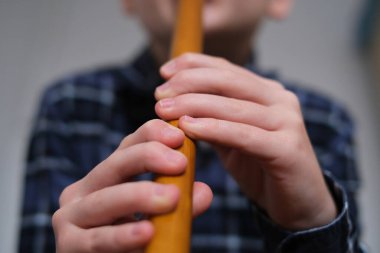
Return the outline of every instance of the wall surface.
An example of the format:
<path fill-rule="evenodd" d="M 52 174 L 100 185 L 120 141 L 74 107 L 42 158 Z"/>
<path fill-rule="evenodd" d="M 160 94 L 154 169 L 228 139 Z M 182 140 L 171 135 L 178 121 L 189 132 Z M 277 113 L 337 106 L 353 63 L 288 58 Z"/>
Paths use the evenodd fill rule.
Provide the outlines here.
<path fill-rule="evenodd" d="M 0 113 L 1 117 L 0 132 L 2 144 L 0 148 L 0 222 L 0 252 L 15 252 L 22 180 L 23 159 L 27 137 L 39 94 L 45 85 L 57 78 L 71 72 L 111 62 L 124 62 L 140 48 L 144 36 L 134 21 L 123 16 L 119 10 L 119 0 L 0 0 Z M 380 231 L 380 220 L 377 216 L 380 212 L 378 201 L 380 171 L 377 167 L 380 163 L 379 124 L 375 93 L 372 81 L 354 47 L 354 33 L 360 1 L 350 0 L 305 0 L 297 2 L 293 15 L 284 23 L 269 23 L 263 31 L 259 46 L 259 59 L 263 66 L 278 69 L 289 79 L 300 81 L 330 94 L 349 107 L 357 121 L 359 155 L 363 185 L 360 197 L 364 227 L 364 240 L 374 252 L 380 248 L 380 242 L 377 237 Z"/>

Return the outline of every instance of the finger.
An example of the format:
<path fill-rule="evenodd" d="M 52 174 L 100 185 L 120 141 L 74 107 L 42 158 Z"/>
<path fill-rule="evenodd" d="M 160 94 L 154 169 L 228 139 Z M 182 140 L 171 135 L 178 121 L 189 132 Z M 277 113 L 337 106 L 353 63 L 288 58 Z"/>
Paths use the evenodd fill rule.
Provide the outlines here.
<path fill-rule="evenodd" d="M 174 209 L 179 197 L 179 192 L 178 188 L 172 185 L 164 185 L 151 182 L 135 182 L 131 183 L 127 183 L 106 188 L 92 193 L 85 197 L 80 201 L 74 202 L 73 204 L 65 206 L 62 211 L 70 221 L 72 223 L 83 228 L 87 228 L 112 224 L 116 221 L 126 216 L 130 216 L 136 213 L 153 214 L 165 213 Z"/>
<path fill-rule="evenodd" d="M 248 70 L 238 65 L 232 63 L 221 57 L 214 56 L 196 53 L 188 52 L 190 53 L 185 53 L 176 58 L 172 59 L 163 65 L 160 69 L 160 74 L 166 79 L 170 78 L 177 73 L 181 71 L 186 69 L 199 68 L 215 68 L 227 70 L 230 70 L 240 75 L 254 75 L 257 80 L 265 80 L 265 78 L 255 74 Z"/>
<path fill-rule="evenodd" d="M 151 182 L 135 182 L 106 188 L 98 191 L 87 196 L 81 200 L 70 205 L 63 207 L 58 215 L 63 215 L 69 219 L 71 223 L 83 228 L 87 228 L 112 224 L 126 217 L 131 217 L 136 213 L 143 213 L 148 215 L 164 213 L 172 211 L 175 207 L 179 197 L 179 191 L 174 185 L 163 185 Z M 207 210 L 211 204 L 213 195 L 211 190 L 208 185 L 200 182 L 195 182 L 193 190 L 193 217 L 197 216 Z"/>
<path fill-rule="evenodd" d="M 84 230 L 85 229 L 78 229 L 74 232 L 70 231 L 72 233 L 67 235 L 71 243 L 68 245 L 63 245 L 65 248 L 69 247 L 73 249 L 67 252 L 99 252 L 120 253 L 133 251 L 138 252 L 144 248 L 149 242 L 153 236 L 154 232 L 153 225 L 148 221 L 140 221 L 138 222 L 130 223 L 112 226 L 106 226 L 93 228 Z M 80 247 L 76 248 L 73 247 Z"/>
<path fill-rule="evenodd" d="M 227 121 L 237 122 L 245 124 L 251 125 L 271 131 L 279 128 L 281 124 L 283 116 L 281 113 L 283 111 L 274 110 L 274 108 L 265 106 L 255 103 L 237 99 L 205 94 L 186 94 L 171 98 L 167 98 L 159 101 L 156 105 L 156 113 L 163 119 L 168 120 L 177 119 L 184 115 L 186 115 L 197 118 L 215 118 Z"/>
<path fill-rule="evenodd" d="M 273 159 L 276 157 L 280 144 L 276 140 L 276 135 L 266 130 L 245 124 L 209 118 L 193 118 L 188 116 L 180 117 L 179 124 L 180 128 L 184 130 L 187 135 L 192 138 L 209 142 L 215 144 L 232 148 L 235 148 L 245 153 L 249 153 L 263 159 Z"/>
<path fill-rule="evenodd" d="M 140 221 L 139 222 L 131 223 L 115 226 L 108 226 L 89 230 L 87 237 L 96 239 L 100 238 L 102 239 L 95 241 L 94 239 L 91 246 L 90 245 L 91 251 L 88 252 L 115 252 L 119 253 L 128 252 L 132 250 L 142 250 L 149 242 L 153 236 L 154 232 L 154 228 L 150 221 Z"/>
<path fill-rule="evenodd" d="M 253 74 L 249 75 L 240 75 L 229 69 L 205 68 L 196 68 L 194 69 L 186 69 L 177 73 L 170 79 L 162 85 L 157 88 L 155 92 L 155 96 L 157 100 L 170 97 L 174 97 L 182 94 L 191 93 L 205 93 L 223 96 L 250 101 L 265 105 L 272 105 L 281 99 L 282 92 L 285 89 L 280 84 L 274 81 L 267 79 L 263 81 L 255 77 Z"/>
<path fill-rule="evenodd" d="M 207 184 L 200 182 L 196 182 L 194 183 L 193 194 L 193 215 L 194 217 L 198 216 L 207 210 L 210 206 L 213 198 L 213 194 L 210 188 Z"/>
<path fill-rule="evenodd" d="M 84 196 L 101 189 L 128 181 L 131 177 L 148 172 L 158 173 L 164 175 L 179 175 L 185 170 L 187 162 L 187 158 L 180 152 L 172 149 L 159 142 L 149 142 L 135 145 L 126 149 L 117 150 L 109 157 L 98 165 L 83 178 L 65 189 L 61 196 L 60 201 L 61 205 L 64 205 L 65 203 L 78 200 Z"/>
<path fill-rule="evenodd" d="M 177 148 L 182 144 L 184 140 L 184 136 L 183 132 L 179 129 L 170 125 L 171 124 L 161 120 L 155 119 L 147 122 L 137 129 L 134 133 L 127 136 L 120 144 L 118 149 L 123 149 L 136 144 L 146 142 L 152 141 L 156 141 L 164 144 L 169 147 L 173 148 Z"/>
<path fill-rule="evenodd" d="M 251 72 L 220 57 L 212 56 L 203 54 L 195 53 L 185 53 L 176 58 L 172 59 L 163 65 L 160 69 L 160 73 L 164 78 L 168 79 L 178 72 L 185 69 L 198 68 L 216 68 L 230 70 L 243 75 L 248 74 L 252 74 Z M 256 77 L 261 78 L 260 75 Z"/>

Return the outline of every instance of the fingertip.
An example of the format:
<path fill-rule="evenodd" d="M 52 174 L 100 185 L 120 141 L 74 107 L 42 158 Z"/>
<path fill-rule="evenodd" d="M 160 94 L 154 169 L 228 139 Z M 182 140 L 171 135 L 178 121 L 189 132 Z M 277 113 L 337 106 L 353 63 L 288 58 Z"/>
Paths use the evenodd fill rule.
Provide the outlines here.
<path fill-rule="evenodd" d="M 176 116 L 176 112 L 178 107 L 176 99 L 175 99 L 171 97 L 167 97 L 169 98 L 164 98 L 159 100 L 156 104 L 155 106 L 155 110 L 157 114 L 161 119 L 168 120 L 173 120 L 176 118 L 178 118 L 178 116 Z"/>
<path fill-rule="evenodd" d="M 176 62 L 177 61 L 173 59 L 167 62 L 163 65 L 160 68 L 160 73 L 163 78 L 167 79 L 169 78 L 175 73 L 177 65 Z"/>
<path fill-rule="evenodd" d="M 185 136 L 184 132 L 180 129 L 176 127 L 169 124 L 168 123 L 167 127 L 162 128 L 161 133 L 162 141 L 167 145 L 172 148 L 176 148 L 182 145 L 184 141 L 185 137 Z"/>
<path fill-rule="evenodd" d="M 196 118 L 186 115 L 183 115 L 179 120 L 179 127 L 191 138 L 196 138 L 198 134 L 198 133 L 202 133 L 204 126 L 202 119 Z"/>
<path fill-rule="evenodd" d="M 144 133 L 140 137 L 143 141 L 147 142 L 152 141 L 156 141 L 161 143 L 171 148 L 177 148 L 183 144 L 185 137 L 185 133 L 174 125 L 164 121 L 165 120 L 155 119 L 157 120 L 152 120 L 145 124 Z"/>
<path fill-rule="evenodd" d="M 142 220 L 144 221 L 135 222 L 130 230 L 130 235 L 136 237 L 141 237 L 146 239 L 147 240 L 148 240 L 153 236 L 154 232 L 154 228 L 153 224 L 150 221 L 146 220 Z"/>
<path fill-rule="evenodd" d="M 169 184 L 161 184 L 159 178 L 158 177 L 157 182 L 158 182 L 153 189 L 153 200 L 157 206 L 158 205 L 165 207 L 174 205 L 178 202 L 179 198 L 180 192 L 177 186 Z"/>
<path fill-rule="evenodd" d="M 170 167 L 176 169 L 174 170 L 178 170 L 179 173 L 182 173 L 186 167 L 187 163 L 187 159 L 185 155 L 179 151 L 169 149 L 171 150 L 169 150 L 163 154 L 169 166 Z"/>
<path fill-rule="evenodd" d="M 173 97 L 175 95 L 173 90 L 169 81 L 167 82 L 166 82 L 156 88 L 154 94 L 156 100 L 158 100 L 166 98 Z"/>
<path fill-rule="evenodd" d="M 115 239 L 116 241 L 116 245 L 118 245 L 122 248 L 126 250 L 134 250 L 146 246 L 153 237 L 154 235 L 154 227 L 150 220 L 143 220 L 144 221 L 139 221 L 122 225 L 122 230 L 120 230 Z"/>
<path fill-rule="evenodd" d="M 194 118 L 188 115 L 185 115 L 180 118 L 180 122 L 182 125 L 185 124 L 196 124 L 200 122 L 197 118 Z"/>
<path fill-rule="evenodd" d="M 213 193 L 210 187 L 206 184 L 202 182 L 196 182 L 194 183 L 193 196 L 193 215 L 194 217 L 198 216 L 206 211 L 211 205 L 213 198 Z"/>
<path fill-rule="evenodd" d="M 175 203 L 176 206 L 178 202 L 180 197 L 180 190 L 177 185 L 172 184 L 168 184 L 167 186 L 169 189 L 169 191 L 171 191 L 173 203 Z"/>

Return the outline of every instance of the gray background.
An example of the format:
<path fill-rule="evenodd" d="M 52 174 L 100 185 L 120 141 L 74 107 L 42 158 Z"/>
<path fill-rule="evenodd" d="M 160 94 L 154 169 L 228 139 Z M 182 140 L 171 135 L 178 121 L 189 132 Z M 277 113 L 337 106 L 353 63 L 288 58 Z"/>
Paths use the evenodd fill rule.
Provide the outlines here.
<path fill-rule="evenodd" d="M 1 115 L 0 134 L 0 202 L 0 252 L 14 252 L 16 248 L 18 217 L 22 187 L 22 171 L 26 140 L 39 95 L 45 85 L 65 74 L 105 63 L 121 63 L 134 54 L 144 40 L 144 36 L 134 21 L 123 16 L 119 8 L 119 0 L 0 0 L 0 111 Z M 281 70 L 287 78 L 298 80 L 323 91 L 349 106 L 357 122 L 359 155 L 362 177 L 364 182 L 360 196 L 364 226 L 364 240 L 375 253 L 380 247 L 379 234 L 380 220 L 377 216 L 380 212 L 378 193 L 380 189 L 379 178 L 380 148 L 378 132 L 379 126 L 378 119 L 376 86 L 365 67 L 367 63 L 358 54 L 354 44 L 354 34 L 361 1 L 349 0 L 302 0 L 297 2 L 293 15 L 284 23 L 268 23 L 259 42 L 260 62 L 265 66 Z"/>

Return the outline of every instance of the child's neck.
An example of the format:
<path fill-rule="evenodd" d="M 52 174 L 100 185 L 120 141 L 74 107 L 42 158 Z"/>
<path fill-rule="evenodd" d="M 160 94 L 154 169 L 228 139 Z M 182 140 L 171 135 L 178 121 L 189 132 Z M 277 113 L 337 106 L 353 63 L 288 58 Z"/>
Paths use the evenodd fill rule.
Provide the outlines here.
<path fill-rule="evenodd" d="M 204 53 L 215 56 L 224 58 L 229 61 L 233 63 L 239 65 L 245 65 L 251 56 L 252 48 L 252 41 L 251 37 L 229 38 L 213 38 L 206 38 L 204 46 Z"/>

